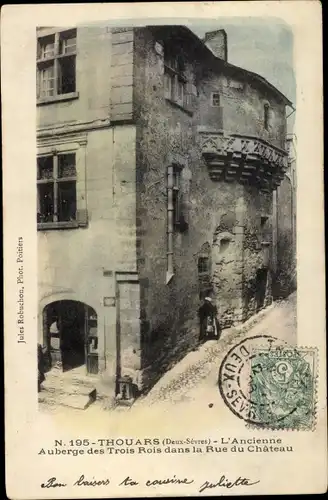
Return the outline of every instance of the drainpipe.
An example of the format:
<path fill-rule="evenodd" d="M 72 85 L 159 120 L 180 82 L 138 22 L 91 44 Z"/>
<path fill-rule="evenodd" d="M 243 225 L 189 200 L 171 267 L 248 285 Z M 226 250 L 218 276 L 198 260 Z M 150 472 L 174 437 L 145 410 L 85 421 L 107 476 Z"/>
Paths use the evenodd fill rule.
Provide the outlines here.
<path fill-rule="evenodd" d="M 174 274 L 173 261 L 173 213 L 174 209 L 173 204 L 173 167 L 172 165 L 168 167 L 167 201 L 168 204 L 167 209 L 167 264 L 166 283 L 168 284 L 171 280 Z"/>

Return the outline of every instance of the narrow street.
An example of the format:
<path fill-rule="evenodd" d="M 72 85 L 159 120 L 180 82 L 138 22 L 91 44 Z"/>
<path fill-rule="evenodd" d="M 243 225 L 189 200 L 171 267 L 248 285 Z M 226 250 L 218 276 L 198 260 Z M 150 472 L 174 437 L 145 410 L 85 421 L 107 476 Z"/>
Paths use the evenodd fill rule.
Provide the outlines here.
<path fill-rule="evenodd" d="M 209 341 L 194 352 L 189 354 L 159 381 L 145 398 L 138 401 L 137 405 L 148 405 L 161 403 L 170 404 L 188 400 L 197 402 L 198 396 L 202 393 L 202 400 L 207 392 L 207 399 L 210 400 L 212 388 L 217 386 L 218 372 L 220 364 L 224 356 L 232 346 L 247 337 L 259 335 L 271 335 L 293 345 L 297 344 L 296 331 L 296 293 L 290 296 L 287 301 L 276 303 L 268 310 L 263 311 L 264 316 L 253 326 L 248 330 L 241 326 L 241 330 L 236 332 L 225 330 L 219 342 Z M 251 322 L 257 318 L 250 318 Z"/>
<path fill-rule="evenodd" d="M 61 424 L 65 424 L 75 430 L 86 431 L 101 432 L 105 432 L 115 427 L 115 432 L 121 432 L 125 434 L 135 431 L 142 432 L 152 428 L 155 420 L 161 431 L 165 431 L 165 426 L 169 430 L 173 419 L 188 422 L 188 430 L 198 422 L 193 422 L 192 415 L 198 413 L 202 406 L 204 410 L 204 417 L 208 421 L 207 413 L 211 412 L 210 418 L 222 420 L 231 418 L 230 410 L 225 406 L 218 388 L 218 375 L 221 362 L 230 348 L 245 338 L 260 335 L 270 335 L 293 345 L 297 344 L 296 327 L 296 292 L 283 301 L 276 302 L 268 308 L 249 320 L 240 327 L 223 331 L 220 341 L 209 341 L 190 353 L 166 374 L 162 378 L 148 394 L 138 399 L 131 408 L 119 407 L 107 411 L 98 400 L 84 411 L 61 406 L 50 407 L 41 403 L 40 410 L 45 417 L 49 415 Z"/>

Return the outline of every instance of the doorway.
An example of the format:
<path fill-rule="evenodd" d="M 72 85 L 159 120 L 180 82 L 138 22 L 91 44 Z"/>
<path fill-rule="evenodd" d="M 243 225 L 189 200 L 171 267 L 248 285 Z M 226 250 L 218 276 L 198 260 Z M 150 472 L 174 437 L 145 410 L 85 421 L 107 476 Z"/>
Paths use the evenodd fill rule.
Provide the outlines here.
<path fill-rule="evenodd" d="M 85 365 L 87 373 L 98 373 L 98 346 L 97 315 L 93 308 L 79 301 L 65 300 L 61 300 L 52 303 L 45 307 L 43 315 L 44 327 L 44 335 L 45 341 L 50 358 L 50 362 L 52 366 L 55 364 L 61 366 L 64 372 Z"/>
<path fill-rule="evenodd" d="M 261 309 L 263 308 L 265 299 L 267 284 L 268 273 L 268 269 L 266 268 L 261 268 L 257 270 L 256 277 L 255 289 L 256 307 L 257 313 Z"/>

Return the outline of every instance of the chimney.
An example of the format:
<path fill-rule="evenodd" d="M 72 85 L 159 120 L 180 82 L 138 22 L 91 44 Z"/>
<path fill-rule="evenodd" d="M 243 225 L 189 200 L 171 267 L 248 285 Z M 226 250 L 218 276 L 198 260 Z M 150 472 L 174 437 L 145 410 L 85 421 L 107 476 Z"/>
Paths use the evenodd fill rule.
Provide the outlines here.
<path fill-rule="evenodd" d="M 205 35 L 204 41 L 205 45 L 209 48 L 216 57 L 227 61 L 227 35 L 225 29 L 215 31 L 207 32 Z"/>

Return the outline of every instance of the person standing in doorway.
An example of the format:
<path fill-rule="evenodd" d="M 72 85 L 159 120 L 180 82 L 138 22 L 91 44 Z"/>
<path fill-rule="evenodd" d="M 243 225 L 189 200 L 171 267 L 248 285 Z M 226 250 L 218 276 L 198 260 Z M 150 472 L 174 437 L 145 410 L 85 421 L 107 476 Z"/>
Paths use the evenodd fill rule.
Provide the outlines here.
<path fill-rule="evenodd" d="M 212 298 L 208 296 L 204 298 L 204 303 L 200 307 L 198 311 L 199 321 L 200 319 L 200 331 L 199 342 L 211 339 L 219 339 L 220 335 L 220 326 L 217 317 L 218 312 L 216 306 L 212 302 Z"/>
<path fill-rule="evenodd" d="M 41 390 L 41 385 L 45 380 L 45 362 L 43 349 L 42 345 L 38 343 L 37 347 L 38 365 L 38 392 L 42 391 Z"/>

